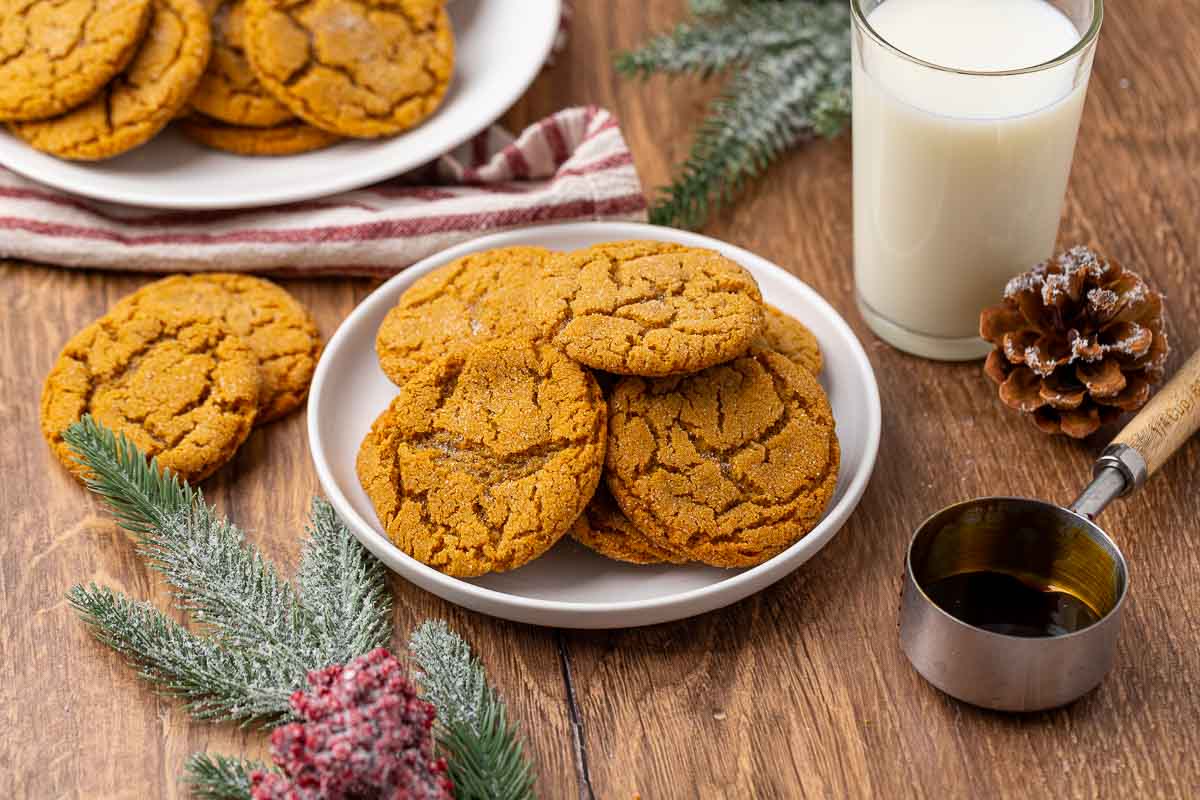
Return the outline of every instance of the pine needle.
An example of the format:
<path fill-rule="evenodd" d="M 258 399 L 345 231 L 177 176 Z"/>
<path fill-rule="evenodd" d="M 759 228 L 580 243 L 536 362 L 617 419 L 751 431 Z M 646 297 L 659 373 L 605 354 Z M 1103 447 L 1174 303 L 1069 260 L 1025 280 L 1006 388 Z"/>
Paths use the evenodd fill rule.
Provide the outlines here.
<path fill-rule="evenodd" d="M 732 74 L 721 96 L 713 102 L 694 140 L 690 153 L 650 210 L 651 223 L 697 228 L 739 194 L 746 182 L 758 176 L 786 151 L 815 135 L 836 137 L 849 117 L 850 58 L 849 13 L 845 3 L 816 0 L 692 0 L 700 20 L 678 26 L 673 33 L 653 38 L 639 50 L 618 55 L 615 65 L 622 73 L 643 76 L 658 72 L 688 72 L 704 77 L 727 70 Z"/>
<path fill-rule="evenodd" d="M 249 800 L 251 793 L 250 774 L 259 769 L 267 769 L 267 765 L 257 761 L 250 761 L 205 753 L 195 753 L 188 760 L 185 766 L 184 780 L 190 788 L 191 796 L 203 800 Z"/>
<path fill-rule="evenodd" d="M 416 679 L 421 685 L 425 698 L 435 706 L 438 714 L 435 731 L 439 745 L 447 753 L 449 770 L 458 800 L 532 800 L 535 775 L 525 753 L 518 726 L 509 722 L 504 702 L 488 682 L 481 662 L 472 654 L 469 646 L 442 621 L 422 623 L 410 636 L 409 651 L 418 668 Z"/>

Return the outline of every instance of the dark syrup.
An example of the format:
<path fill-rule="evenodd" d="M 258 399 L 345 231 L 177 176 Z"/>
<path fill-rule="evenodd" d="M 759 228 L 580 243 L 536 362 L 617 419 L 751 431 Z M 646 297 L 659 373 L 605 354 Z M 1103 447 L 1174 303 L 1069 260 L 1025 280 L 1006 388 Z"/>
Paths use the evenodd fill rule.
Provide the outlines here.
<path fill-rule="evenodd" d="M 1008 574 L 989 571 L 978 571 L 949 576 L 924 587 L 927 594 L 940 607 L 961 621 L 992 632 L 1023 637 L 1053 637 L 1075 632 L 1099 621 L 1099 615 L 1085 602 L 1068 593 L 1034 585 Z"/>

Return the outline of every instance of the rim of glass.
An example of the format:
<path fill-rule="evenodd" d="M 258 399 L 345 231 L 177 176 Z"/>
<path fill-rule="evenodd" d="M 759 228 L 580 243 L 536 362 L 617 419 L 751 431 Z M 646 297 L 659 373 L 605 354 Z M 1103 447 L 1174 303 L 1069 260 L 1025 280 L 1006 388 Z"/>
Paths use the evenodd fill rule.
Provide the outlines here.
<path fill-rule="evenodd" d="M 1032 66 L 1005 70 L 986 71 L 961 69 L 945 66 L 916 57 L 897 47 L 877 32 L 868 22 L 862 8 L 862 0 L 850 0 L 852 14 L 855 24 L 876 42 L 893 53 L 913 63 L 942 72 L 964 75 L 990 77 L 1030 74 L 1059 66 L 1069 61 L 1092 46 L 1098 36 L 1103 19 L 1103 0 L 1092 0 L 1093 15 L 1090 25 L 1075 45 L 1055 58 Z"/>

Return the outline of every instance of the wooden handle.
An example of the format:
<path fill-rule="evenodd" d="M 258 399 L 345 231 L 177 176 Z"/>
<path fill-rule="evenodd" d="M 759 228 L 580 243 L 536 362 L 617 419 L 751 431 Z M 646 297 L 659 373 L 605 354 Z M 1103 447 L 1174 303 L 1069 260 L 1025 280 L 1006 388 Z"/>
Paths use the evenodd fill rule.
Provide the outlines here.
<path fill-rule="evenodd" d="M 1152 474 L 1200 427 L 1200 350 L 1198 350 L 1122 431 L 1114 439 L 1113 444 L 1125 444 L 1137 450 L 1146 463 L 1147 475 Z"/>

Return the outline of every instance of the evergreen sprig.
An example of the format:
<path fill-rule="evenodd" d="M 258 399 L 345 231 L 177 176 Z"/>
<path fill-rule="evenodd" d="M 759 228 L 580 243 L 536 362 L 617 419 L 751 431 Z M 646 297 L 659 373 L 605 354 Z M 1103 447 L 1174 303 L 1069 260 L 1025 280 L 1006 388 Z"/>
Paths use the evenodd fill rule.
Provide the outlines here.
<path fill-rule="evenodd" d="M 425 622 L 413 631 L 409 644 L 409 652 L 417 667 L 416 677 L 425 698 L 437 708 L 435 731 L 439 745 L 447 755 L 448 767 L 458 800 L 533 800 L 534 772 L 526 756 L 518 725 L 508 720 L 505 703 L 487 680 L 482 664 L 472 653 L 468 644 L 442 621 Z"/>
<path fill-rule="evenodd" d="M 383 567 L 356 541 L 325 502 L 315 499 L 297 592 L 255 548 L 245 543 L 242 532 L 205 503 L 202 494 L 143 456 L 132 443 L 85 416 L 63 434 L 86 470 L 86 485 L 107 502 L 121 525 L 135 534 L 138 550 L 174 587 L 176 600 L 204 629 L 206 636 L 193 634 L 152 607 L 98 586 L 74 586 L 68 597 L 95 635 L 136 665 L 143 677 L 165 692 L 185 698 L 189 711 L 200 718 L 273 723 L 291 717 L 287 699 L 311 670 L 342 662 L 387 643 L 390 636 L 390 603 Z"/>
<path fill-rule="evenodd" d="M 698 20 L 680 25 L 671 33 L 652 38 L 642 48 L 616 56 L 616 68 L 624 74 L 644 77 L 654 73 L 690 73 L 705 78 L 720 72 L 733 72 L 720 96 L 711 105 L 687 157 L 649 212 L 652 223 L 698 228 L 784 152 L 813 135 L 836 136 L 849 118 L 850 57 L 849 12 L 844 1 L 826 0 L 692 0 Z"/>
<path fill-rule="evenodd" d="M 96 584 L 73 586 L 67 597 L 95 637 L 121 654 L 157 689 L 181 700 L 197 719 L 276 723 L 294 718 L 288 700 L 310 671 L 350 660 L 389 642 L 391 605 L 384 566 L 358 543 L 326 502 L 314 498 L 295 589 L 243 536 L 241 531 L 204 502 L 203 494 L 144 456 L 130 441 L 85 416 L 63 434 L 84 469 L 87 488 L 104 498 L 120 525 L 134 534 L 138 551 L 174 588 L 177 602 L 200 626 L 199 633 L 179 624 L 153 606 Z M 442 622 L 423 623 L 412 635 L 410 647 L 424 695 L 437 708 L 436 736 L 460 800 L 533 800 L 534 775 L 517 726 L 508 720 L 506 707 L 466 643 Z M 253 770 L 267 768 L 263 763 L 198 752 L 187 761 L 184 774 L 193 796 L 207 800 L 248 800 Z"/>
<path fill-rule="evenodd" d="M 201 800 L 248 800 L 251 796 L 251 785 L 250 774 L 257 769 L 268 769 L 267 765 L 257 761 L 252 761 L 205 753 L 195 753 L 188 760 L 185 766 L 185 782 L 189 785 L 192 796 Z"/>

